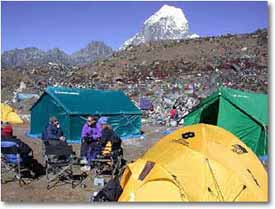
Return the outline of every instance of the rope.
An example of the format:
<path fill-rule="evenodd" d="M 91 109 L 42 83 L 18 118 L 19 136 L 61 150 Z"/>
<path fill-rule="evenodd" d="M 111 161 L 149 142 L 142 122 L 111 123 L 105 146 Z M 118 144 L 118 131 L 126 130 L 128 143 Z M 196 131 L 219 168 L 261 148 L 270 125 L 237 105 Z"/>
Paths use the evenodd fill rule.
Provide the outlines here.
<path fill-rule="evenodd" d="M 87 118 L 82 116 L 80 116 L 80 120 L 81 119 L 85 121 L 87 120 Z"/>
<path fill-rule="evenodd" d="M 264 137 L 266 140 L 264 140 L 265 144 L 265 148 L 267 146 L 266 141 L 268 144 L 267 140 L 269 139 L 267 139 L 268 135 L 266 126 L 264 126 L 264 131 L 265 137 Z M 268 155 L 268 153 L 265 154 Z"/>
<path fill-rule="evenodd" d="M 126 118 L 127 121 L 126 124 L 122 125 L 127 127 L 129 123 L 131 125 L 132 127 L 132 128 L 136 129 L 136 127 L 132 124 L 132 120 L 133 121 L 136 119 L 129 120 L 128 117 L 126 117 L 123 113 L 122 116 L 124 120 Z M 118 127 L 114 130 L 116 131 L 116 130 Z M 120 127 L 121 127 L 121 126 L 120 125 Z"/>
<path fill-rule="evenodd" d="M 186 197 L 184 188 L 183 187 L 177 179 L 177 177 L 176 176 L 171 174 L 171 175 L 175 181 L 177 185 L 180 189 L 180 193 L 182 200 L 185 196 Z"/>
<path fill-rule="evenodd" d="M 210 164 L 208 159 L 206 157 L 207 166 L 208 164 L 209 169 L 214 181 L 216 189 L 217 190 L 220 197 L 221 197 L 222 201 L 224 201 L 224 198 L 221 190 L 216 179 L 212 168 Z"/>
<path fill-rule="evenodd" d="M 179 187 L 181 198 L 183 199 L 187 196 L 185 191 L 183 187 L 179 181 L 178 181 L 176 176 L 173 174 L 167 169 L 162 166 L 161 167 L 169 173 L 175 181 L 175 184 Z"/>
<path fill-rule="evenodd" d="M 233 200 L 234 203 L 235 201 L 247 187 L 246 185 L 243 185 L 243 188 L 241 190 L 236 196 Z"/>

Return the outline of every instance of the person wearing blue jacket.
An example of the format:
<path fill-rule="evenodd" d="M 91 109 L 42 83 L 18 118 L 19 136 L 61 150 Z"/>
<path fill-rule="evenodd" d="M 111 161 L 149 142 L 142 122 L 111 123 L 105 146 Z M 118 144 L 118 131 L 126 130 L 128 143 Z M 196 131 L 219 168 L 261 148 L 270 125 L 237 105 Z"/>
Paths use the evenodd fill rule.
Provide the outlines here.
<path fill-rule="evenodd" d="M 60 140 L 65 141 L 65 139 L 64 134 L 60 125 L 59 122 L 56 117 L 51 117 L 48 124 L 46 126 L 42 134 L 42 140 Z"/>

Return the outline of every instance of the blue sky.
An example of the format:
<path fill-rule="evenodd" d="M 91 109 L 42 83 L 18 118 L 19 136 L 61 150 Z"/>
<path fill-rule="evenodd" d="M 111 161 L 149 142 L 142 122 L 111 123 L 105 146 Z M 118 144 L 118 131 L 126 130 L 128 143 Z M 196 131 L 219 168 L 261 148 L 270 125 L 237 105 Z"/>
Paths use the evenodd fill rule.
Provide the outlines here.
<path fill-rule="evenodd" d="M 140 29 L 144 21 L 164 4 L 172 5 L 183 9 L 185 15 L 189 22 L 191 32 L 199 34 L 200 36 L 217 35 L 229 33 L 243 33 L 252 32 L 259 28 L 264 28 L 268 27 L 268 7 L 267 2 L 176 2 L 172 1 L 168 2 L 2 2 L 1 5 L 1 38 L 2 52 L 14 48 L 21 48 L 33 46 L 46 50 L 56 47 L 63 49 L 66 53 L 71 53 L 86 46 L 88 42 L 95 40 L 103 41 L 112 48 L 116 49 L 126 40 Z"/>

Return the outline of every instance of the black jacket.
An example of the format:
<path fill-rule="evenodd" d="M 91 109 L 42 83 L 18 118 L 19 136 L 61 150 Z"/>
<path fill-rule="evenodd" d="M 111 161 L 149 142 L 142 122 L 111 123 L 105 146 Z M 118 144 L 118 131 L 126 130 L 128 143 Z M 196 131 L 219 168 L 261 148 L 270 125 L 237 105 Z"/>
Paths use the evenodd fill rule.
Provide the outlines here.
<path fill-rule="evenodd" d="M 102 135 L 100 141 L 101 146 L 105 146 L 108 141 L 111 141 L 113 151 L 114 150 L 119 149 L 121 146 L 121 140 L 120 138 L 112 129 L 108 128 L 104 128 L 102 131 Z"/>

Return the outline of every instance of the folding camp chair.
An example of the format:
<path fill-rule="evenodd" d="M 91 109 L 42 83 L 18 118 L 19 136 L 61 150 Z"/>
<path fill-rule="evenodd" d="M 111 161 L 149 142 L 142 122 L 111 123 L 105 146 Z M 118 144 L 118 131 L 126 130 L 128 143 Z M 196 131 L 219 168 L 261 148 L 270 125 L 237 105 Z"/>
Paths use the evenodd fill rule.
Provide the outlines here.
<path fill-rule="evenodd" d="M 107 147 L 108 152 L 107 150 L 106 152 L 106 147 L 102 149 L 102 151 L 95 157 L 97 158 L 92 160 L 92 165 L 93 169 L 95 169 L 96 176 L 101 176 L 105 175 L 114 177 L 120 170 L 126 162 L 125 161 L 123 158 L 123 149 L 120 147 L 116 149 L 108 148 Z M 107 142 L 106 146 L 109 146 Z"/>
<path fill-rule="evenodd" d="M 83 179 L 86 178 L 85 174 L 74 175 L 73 170 L 73 166 L 79 164 L 79 159 L 77 159 L 75 154 L 72 149 L 72 146 L 68 145 L 66 142 L 58 140 L 48 140 L 44 142 L 44 155 L 46 171 L 47 185 L 47 189 L 50 189 L 61 184 L 71 184 L 72 188 L 74 188 L 78 185 L 82 184 Z"/>
<path fill-rule="evenodd" d="M 21 186 L 30 182 L 31 182 L 31 180 L 35 178 L 35 175 L 32 170 L 33 154 L 33 152 L 31 148 L 20 140 L 18 139 L 14 136 L 15 137 L 2 137 L 1 142 L 1 183 L 7 183 L 12 181 L 17 180 L 19 181 L 19 185 Z"/>

